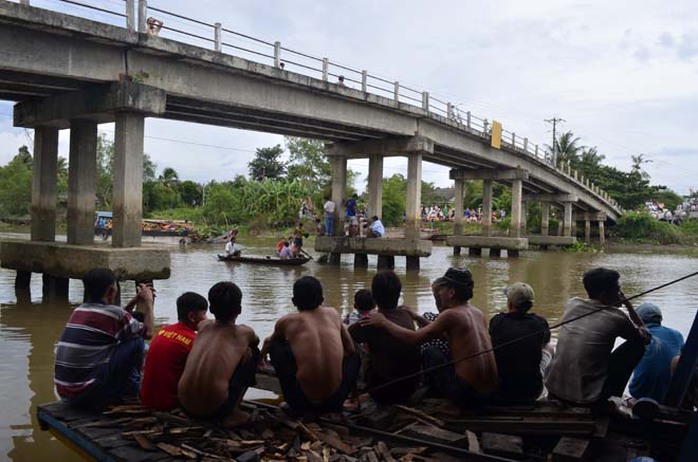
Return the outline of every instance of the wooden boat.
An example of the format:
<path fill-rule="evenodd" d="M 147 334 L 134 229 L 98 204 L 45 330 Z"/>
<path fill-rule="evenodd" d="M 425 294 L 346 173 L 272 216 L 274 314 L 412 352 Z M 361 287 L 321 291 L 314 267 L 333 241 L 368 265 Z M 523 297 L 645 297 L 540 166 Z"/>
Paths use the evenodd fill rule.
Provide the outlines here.
<path fill-rule="evenodd" d="M 219 261 L 242 263 L 246 263 L 266 265 L 285 266 L 297 266 L 302 265 L 310 261 L 310 258 L 305 257 L 301 257 L 290 259 L 281 259 L 277 257 L 265 256 L 230 256 L 218 254 L 217 257 Z"/>

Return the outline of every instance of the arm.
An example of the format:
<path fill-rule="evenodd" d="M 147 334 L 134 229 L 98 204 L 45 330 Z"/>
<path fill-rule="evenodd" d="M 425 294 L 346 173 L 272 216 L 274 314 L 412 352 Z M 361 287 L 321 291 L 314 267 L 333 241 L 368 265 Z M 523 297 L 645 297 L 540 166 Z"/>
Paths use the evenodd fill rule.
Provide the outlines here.
<path fill-rule="evenodd" d="M 144 314 L 144 320 L 145 330 L 143 336 L 146 339 L 151 339 L 154 332 L 154 296 L 153 291 L 147 284 L 139 284 L 136 298 L 138 299 L 137 304 Z"/>
<path fill-rule="evenodd" d="M 344 356 L 350 356 L 356 353 L 354 343 L 345 325 L 340 323 L 341 334 L 341 338 L 344 350 Z"/>
<path fill-rule="evenodd" d="M 619 293 L 622 304 L 627 308 L 629 316 L 631 320 L 635 326 L 637 331 L 645 344 L 649 344 L 651 340 L 651 335 L 646 328 L 645 324 L 636 312 L 631 302 L 626 297 L 622 291 Z"/>
<path fill-rule="evenodd" d="M 273 340 L 281 340 L 285 339 L 285 317 L 280 318 L 275 325 L 274 332 L 268 337 L 264 340 L 260 355 L 263 362 L 266 362 L 269 351 L 270 345 Z"/>
<path fill-rule="evenodd" d="M 403 343 L 410 345 L 417 345 L 431 339 L 437 338 L 446 333 L 446 328 L 449 316 L 445 316 L 445 311 L 433 322 L 424 327 L 414 331 L 408 330 L 389 321 L 380 313 L 372 313 L 369 319 L 358 321 L 362 325 L 371 325 L 382 328 L 392 337 Z"/>

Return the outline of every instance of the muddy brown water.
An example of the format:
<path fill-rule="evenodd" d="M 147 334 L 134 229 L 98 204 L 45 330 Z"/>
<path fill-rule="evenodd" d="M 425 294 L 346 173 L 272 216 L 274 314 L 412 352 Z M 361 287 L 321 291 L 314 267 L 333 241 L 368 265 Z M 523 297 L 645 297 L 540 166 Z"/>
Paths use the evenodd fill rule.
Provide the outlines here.
<path fill-rule="evenodd" d="M 416 308 L 420 312 L 435 311 L 429 283 L 451 266 L 468 267 L 474 273 L 475 291 L 473 303 L 490 317 L 506 306 L 503 290 L 509 282 L 524 281 L 532 285 L 536 293 L 534 312 L 547 317 L 551 325 L 559 320 L 565 302 L 569 297 L 584 294 L 580 276 L 587 270 L 599 266 L 613 268 L 621 273 L 623 290 L 630 296 L 698 270 L 698 258 L 678 254 L 620 252 L 580 253 L 526 251 L 517 259 L 501 259 L 454 257 L 450 248 L 436 246 L 431 257 L 422 260 L 420 273 L 406 273 L 404 258 L 396 257 L 396 270 L 403 283 L 403 303 Z M 33 275 L 30 300 L 17 300 L 14 289 L 14 271 L 2 269 L 0 275 L 0 460 L 24 461 L 53 460 L 77 461 L 82 459 L 63 444 L 39 429 L 35 416 L 37 404 L 56 400 L 52 381 L 55 345 L 73 306 L 81 301 L 82 287 L 80 281 L 71 281 L 69 299 L 71 304 L 41 301 L 41 275 Z M 290 302 L 293 282 L 303 275 L 315 275 L 323 284 L 326 303 L 345 313 L 351 308 L 354 291 L 370 287 L 370 281 L 375 273 L 375 256 L 369 256 L 369 269 L 353 269 L 353 256 L 344 256 L 340 267 L 320 265 L 313 261 L 301 267 L 270 267 L 218 262 L 214 256 L 218 248 L 201 246 L 182 249 L 172 248 L 172 278 L 157 282 L 156 323 L 163 324 L 176 321 L 175 299 L 184 291 L 191 290 L 205 295 L 214 283 L 225 279 L 237 283 L 243 290 L 243 311 L 240 321 L 253 327 L 262 338 L 270 334 L 276 319 L 295 310 Z M 646 296 L 636 302 L 651 301 L 661 306 L 664 313 L 664 324 L 676 328 L 686 336 L 698 307 L 698 277 Z M 245 253 L 252 255 L 270 254 L 275 245 L 274 240 L 244 239 Z M 124 283 L 124 301 L 134 294 L 133 283 Z"/>

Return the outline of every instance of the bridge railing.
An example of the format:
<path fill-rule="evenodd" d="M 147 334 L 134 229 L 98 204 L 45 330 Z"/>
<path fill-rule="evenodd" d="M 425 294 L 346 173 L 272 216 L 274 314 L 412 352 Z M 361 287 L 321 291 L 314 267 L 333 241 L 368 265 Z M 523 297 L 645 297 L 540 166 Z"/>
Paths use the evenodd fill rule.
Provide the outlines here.
<path fill-rule="evenodd" d="M 56 4 L 62 4 L 61 12 L 81 14 L 93 20 L 126 27 L 131 30 L 162 36 L 185 43 L 215 50 L 285 70 L 305 75 L 393 100 L 398 107 L 403 104 L 420 108 L 430 115 L 469 133 L 484 139 L 490 138 L 492 124 L 490 120 L 476 116 L 469 111 L 462 110 L 458 105 L 431 95 L 428 91 L 419 90 L 393 80 L 322 57 L 318 57 L 283 46 L 279 41 L 272 42 L 223 27 L 221 23 L 208 23 L 156 7 L 147 0 L 18 0 L 23 4 L 57 10 Z M 502 130 L 502 147 L 530 156 L 548 164 L 553 164 L 545 150 L 522 135 Z M 572 171 L 568 165 L 553 165 L 561 174 L 614 207 L 621 209 L 616 202 L 587 179 Z"/>

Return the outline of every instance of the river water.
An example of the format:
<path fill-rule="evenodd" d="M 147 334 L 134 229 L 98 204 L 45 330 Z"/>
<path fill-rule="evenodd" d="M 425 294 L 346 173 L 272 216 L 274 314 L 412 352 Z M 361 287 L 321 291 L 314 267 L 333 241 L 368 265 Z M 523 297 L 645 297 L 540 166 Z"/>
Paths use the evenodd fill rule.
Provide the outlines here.
<path fill-rule="evenodd" d="M 435 311 L 430 288 L 431 281 L 444 273 L 449 266 L 467 267 L 474 273 L 475 295 L 472 302 L 490 317 L 506 306 L 503 290 L 510 282 L 524 281 L 532 285 L 536 293 L 534 312 L 547 317 L 551 325 L 559 320 L 565 301 L 572 296 L 584 295 L 581 277 L 586 270 L 599 266 L 613 268 L 621 273 L 623 290 L 630 296 L 698 270 L 698 258 L 683 255 L 656 253 L 607 253 L 525 252 L 517 259 L 496 259 L 453 256 L 451 248 L 435 246 L 431 257 L 422 260 L 420 273 L 406 273 L 404 258 L 396 257 L 396 271 L 403 281 L 403 303 L 416 308 L 420 312 Z M 71 280 L 69 298 L 70 304 L 41 301 L 41 275 L 33 275 L 30 300 L 17 300 L 14 289 L 14 271 L 1 269 L 0 274 L 0 446 L 0 460 L 24 461 L 43 460 L 77 461 L 81 458 L 37 426 L 36 405 L 56 400 L 52 382 L 55 345 L 73 306 L 82 300 L 82 283 Z M 369 256 L 369 269 L 353 269 L 353 256 L 344 256 L 340 267 L 320 265 L 313 261 L 301 267 L 270 267 L 218 262 L 215 257 L 216 248 L 195 246 L 185 249 L 172 248 L 172 275 L 170 279 L 156 282 L 156 324 L 165 324 L 176 320 L 175 299 L 184 291 L 193 290 L 205 296 L 214 283 L 224 280 L 234 281 L 243 290 L 243 310 L 240 321 L 253 327 L 261 338 L 270 334 L 276 319 L 295 310 L 290 302 L 293 282 L 303 275 L 312 275 L 322 281 L 326 303 L 345 313 L 351 308 L 354 291 L 368 287 L 375 272 L 375 256 Z M 698 306 L 698 278 L 691 279 L 636 300 L 655 302 L 663 308 L 665 324 L 687 334 Z M 244 239 L 245 253 L 251 255 L 268 255 L 275 246 L 274 240 Z M 134 293 L 133 283 L 123 284 L 123 302 L 127 301 Z"/>

